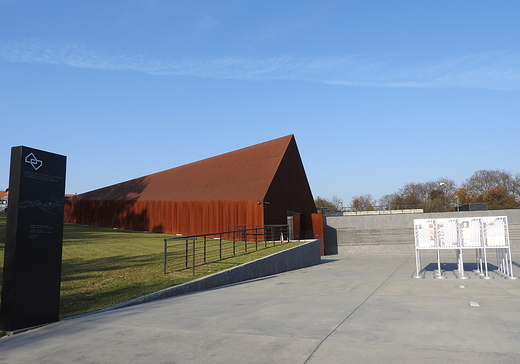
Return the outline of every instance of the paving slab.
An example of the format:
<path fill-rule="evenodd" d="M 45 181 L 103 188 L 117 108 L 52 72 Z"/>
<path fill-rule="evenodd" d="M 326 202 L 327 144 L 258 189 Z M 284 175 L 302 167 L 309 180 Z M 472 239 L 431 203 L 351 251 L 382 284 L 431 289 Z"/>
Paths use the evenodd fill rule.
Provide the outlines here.
<path fill-rule="evenodd" d="M 324 257 L 319 265 L 214 289 L 164 299 L 124 308 L 75 317 L 9 337 L 0 338 L 0 362 L 11 363 L 308 363 L 440 363 L 451 362 L 464 363 L 508 361 L 517 362 L 520 355 L 520 280 L 507 280 L 497 276 L 491 280 L 483 280 L 469 272 L 471 279 L 461 280 L 449 271 L 445 280 L 433 279 L 433 272 L 427 272 L 424 279 L 410 278 L 415 269 L 415 255 L 337 255 Z M 422 260 L 427 264 L 436 257 L 425 255 Z"/>

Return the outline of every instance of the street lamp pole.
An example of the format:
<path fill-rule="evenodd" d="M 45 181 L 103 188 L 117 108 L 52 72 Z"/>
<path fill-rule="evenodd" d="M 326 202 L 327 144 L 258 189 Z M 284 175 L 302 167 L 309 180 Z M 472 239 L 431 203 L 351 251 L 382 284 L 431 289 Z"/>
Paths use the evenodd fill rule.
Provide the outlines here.
<path fill-rule="evenodd" d="M 444 182 L 440 182 L 440 186 L 442 186 L 444 198 L 444 203 L 445 211 L 447 211 L 447 205 L 446 188 L 446 183 Z"/>

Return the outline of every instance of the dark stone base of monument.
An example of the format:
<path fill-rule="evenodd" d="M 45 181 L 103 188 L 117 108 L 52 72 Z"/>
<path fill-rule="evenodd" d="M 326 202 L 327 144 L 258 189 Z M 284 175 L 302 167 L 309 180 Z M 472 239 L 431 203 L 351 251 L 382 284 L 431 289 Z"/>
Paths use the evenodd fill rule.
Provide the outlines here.
<path fill-rule="evenodd" d="M 11 155 L 11 165 L 9 185 L 9 207 L 7 213 L 6 238 L 3 273 L 2 298 L 0 310 L 0 331 L 9 332 L 36 326 L 59 320 L 59 311 L 63 225 L 63 211 L 65 180 L 66 157 L 26 147 L 13 147 Z"/>

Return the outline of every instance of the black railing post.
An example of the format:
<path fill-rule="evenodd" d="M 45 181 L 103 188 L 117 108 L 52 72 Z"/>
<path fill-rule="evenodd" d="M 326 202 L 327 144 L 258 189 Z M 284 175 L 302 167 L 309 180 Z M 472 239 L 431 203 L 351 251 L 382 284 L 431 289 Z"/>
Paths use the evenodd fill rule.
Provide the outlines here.
<path fill-rule="evenodd" d="M 208 237 L 204 236 L 204 263 L 205 265 L 207 261 L 206 256 L 207 258 L 207 243 L 206 238 Z"/>
<path fill-rule="evenodd" d="M 246 255 L 247 253 L 247 230 L 244 230 L 244 251 Z"/>
<path fill-rule="evenodd" d="M 189 256 L 189 241 L 190 240 L 186 239 L 186 243 L 185 260 L 185 267 L 188 268 Z"/>
<path fill-rule="evenodd" d="M 165 275 L 167 272 L 167 241 L 168 240 L 164 239 L 164 252 L 163 271 Z"/>
<path fill-rule="evenodd" d="M 196 239 L 195 237 L 192 241 L 192 276 L 195 276 L 195 245 Z"/>

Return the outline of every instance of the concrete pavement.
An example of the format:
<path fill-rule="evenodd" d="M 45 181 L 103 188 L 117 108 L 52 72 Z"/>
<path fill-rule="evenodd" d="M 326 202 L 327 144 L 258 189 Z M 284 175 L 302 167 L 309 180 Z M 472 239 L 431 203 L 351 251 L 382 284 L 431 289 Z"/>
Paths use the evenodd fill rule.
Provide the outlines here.
<path fill-rule="evenodd" d="M 449 271 L 445 280 L 434 280 L 432 271 L 427 272 L 425 279 L 411 279 L 415 266 L 415 255 L 369 255 L 341 256 L 325 256 L 320 265 L 214 289 L 164 299 L 135 306 L 75 317 L 10 337 L 0 338 L 0 362 L 13 363 L 308 363 L 433 363 L 520 362 L 520 280 L 507 280 L 497 276 L 491 280 L 482 280 L 470 273 L 471 279 L 459 280 Z M 424 265 L 435 262 L 435 255 L 422 255 Z"/>

